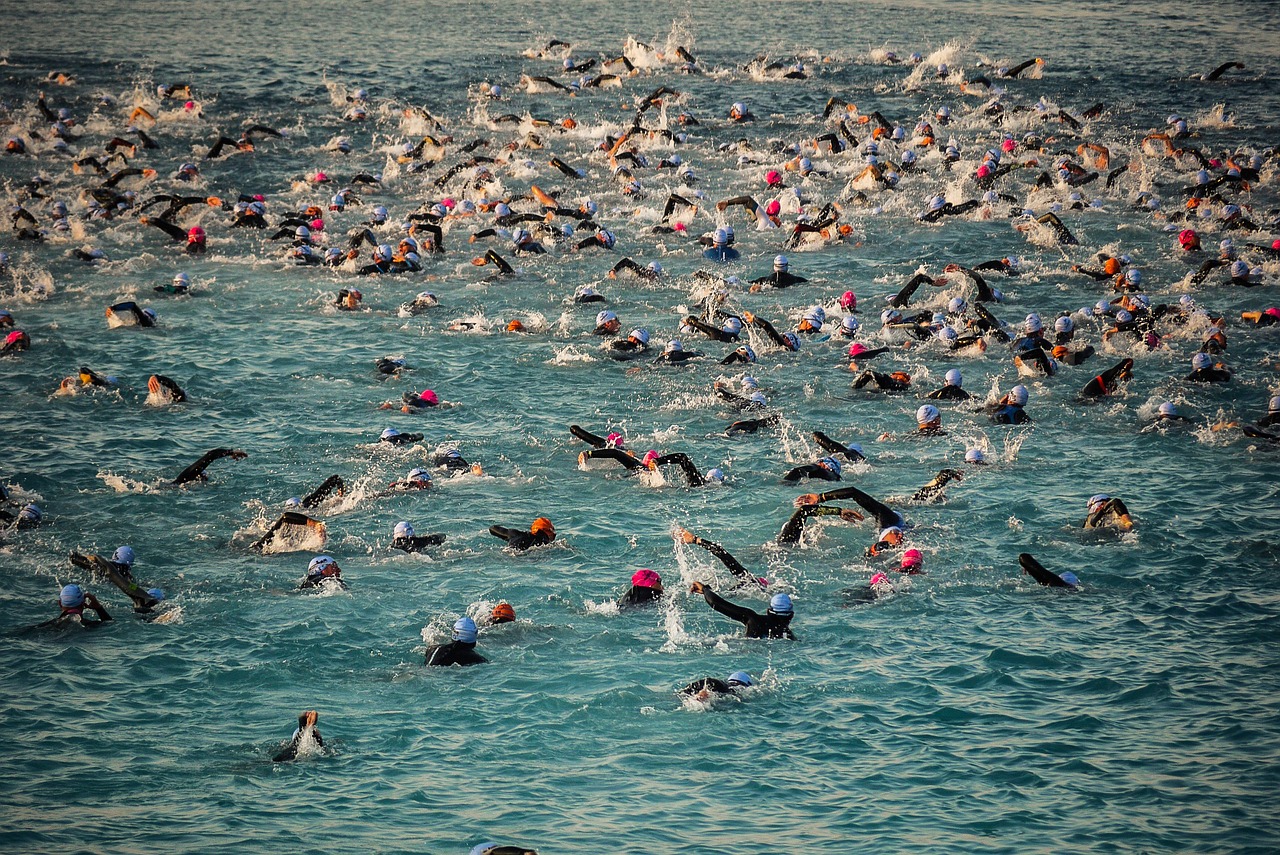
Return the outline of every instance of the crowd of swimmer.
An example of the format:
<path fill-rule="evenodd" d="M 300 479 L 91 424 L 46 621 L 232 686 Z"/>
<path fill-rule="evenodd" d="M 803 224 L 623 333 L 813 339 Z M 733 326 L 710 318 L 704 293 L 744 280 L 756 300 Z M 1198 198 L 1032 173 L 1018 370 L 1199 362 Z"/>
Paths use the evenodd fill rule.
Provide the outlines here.
<path fill-rule="evenodd" d="M 1198 341 L 1185 383 L 1229 383 L 1227 330 L 1280 324 L 1280 307 L 1259 308 L 1228 320 L 1187 295 L 1162 303 L 1149 299 L 1141 270 L 1124 254 L 1100 253 L 1070 270 L 1099 284 L 1098 304 L 1048 319 L 1033 311 L 1014 324 L 997 317 L 1004 294 L 991 282 L 1021 274 L 1015 257 L 953 264 L 908 279 L 874 320 L 861 318 L 855 291 L 800 301 L 795 322 L 774 322 L 737 306 L 740 294 L 810 288 L 785 254 L 851 246 L 852 217 L 898 194 L 921 200 L 917 222 L 943 228 L 950 217 L 1007 223 L 1041 245 L 1079 246 L 1065 217 L 1092 204 L 1086 191 L 1117 201 L 1171 240 L 1196 266 L 1189 283 L 1251 288 L 1272 284 L 1264 265 L 1280 256 L 1280 220 L 1250 202 L 1274 180 L 1277 151 L 1202 151 L 1189 121 L 1176 115 L 1130 150 L 1116 152 L 1090 138 L 1087 123 L 1109 111 L 1104 103 L 1071 110 L 1018 101 L 1013 91 L 1021 73 L 1042 73 L 1041 59 L 969 74 L 883 51 L 876 58 L 911 88 L 933 83 L 957 102 L 921 116 L 884 116 L 832 95 L 821 115 L 822 133 L 787 139 L 752 134 L 756 117 L 746 104 L 699 105 L 680 90 L 676 74 L 701 75 L 699 60 L 683 47 L 661 52 L 629 39 L 621 56 L 582 57 L 555 41 L 529 55 L 558 63 L 561 74 L 521 78 L 524 94 L 546 98 L 560 118 L 500 113 L 507 98 L 501 83 L 476 84 L 470 115 L 453 123 L 420 107 L 399 108 L 401 126 L 425 129 L 391 153 L 395 182 L 375 165 L 385 152 L 357 146 L 358 129 L 390 109 L 354 89 L 337 109 L 353 129 L 326 144 L 328 160 L 349 167 L 304 169 L 289 185 L 211 193 L 223 160 L 292 145 L 287 133 L 257 123 L 225 136 L 193 85 L 161 85 L 133 102 L 75 97 L 74 81 L 52 74 L 44 84 L 72 94 L 0 107 L 7 156 L 30 162 L 34 177 L 11 194 L 11 241 L 33 258 L 55 252 L 94 266 L 110 259 L 93 235 L 125 226 L 174 246 L 174 258 L 206 254 L 211 240 L 352 279 L 332 300 L 338 311 L 362 308 L 358 277 L 415 275 L 465 254 L 491 277 L 519 279 L 571 253 L 626 251 L 607 276 L 651 282 L 673 276 L 655 259 L 657 242 L 687 241 L 696 308 L 656 347 L 644 326 L 623 333 L 620 308 L 589 284 L 568 299 L 598 312 L 593 329 L 607 355 L 619 361 L 685 366 L 702 359 L 743 370 L 813 346 L 845 354 L 854 387 L 868 394 L 915 394 L 912 377 L 903 370 L 876 370 L 876 358 L 916 347 L 964 357 L 1003 348 L 1021 376 L 1048 380 L 1071 366 L 1090 365 L 1080 398 L 1107 397 L 1133 376 L 1133 358 L 1106 365 L 1104 354 L 1163 347 L 1171 333 Z M 867 556 L 898 555 L 897 573 L 924 573 L 924 554 L 909 545 L 911 524 L 904 513 L 854 486 L 799 496 L 777 542 L 795 545 L 813 517 L 874 521 L 877 532 Z M 744 626 L 748 638 L 794 639 L 792 598 L 743 566 L 722 545 L 680 528 L 675 538 L 715 555 L 743 589 L 764 591 L 769 604 L 763 613 L 731 602 L 706 583 L 691 584 L 712 609 Z M 725 481 L 718 467 L 704 473 L 685 453 L 633 452 L 624 437 L 572 425 L 569 432 L 586 443 L 579 466 L 618 465 L 638 475 L 674 466 L 691 489 Z M 307 513 L 348 489 L 336 474 L 289 506 L 251 548 L 275 553 L 324 545 L 325 525 Z M 587 151 L 572 99 L 657 69 L 672 79 L 631 103 L 623 119 L 605 125 Z M 155 615 L 166 594 L 134 579 L 135 551 L 123 545 L 111 557 L 71 554 L 72 565 L 119 588 L 143 617 Z M 716 381 L 713 393 L 744 416 L 725 431 L 731 436 L 771 429 L 782 419 L 749 373 L 732 382 Z M 825 456 L 790 470 L 783 480 L 840 482 L 844 464 L 865 461 L 862 446 L 811 432 Z M 726 272 L 739 259 L 733 222 L 776 235 L 772 272 L 748 281 Z M 943 408 L 972 398 L 960 370 L 952 367 L 916 412 L 916 434 L 944 435 Z M 450 448 L 386 487 L 385 496 L 429 489 L 434 478 L 484 470 Z M 477 620 L 465 616 L 455 623 L 451 642 L 427 650 L 427 666 L 480 664 Z M 95 626 L 112 619 L 102 601 L 74 582 L 61 588 L 56 622 Z M 695 155 L 737 163 L 741 194 L 711 200 L 699 189 Z M 555 524 L 541 516 L 526 528 L 495 525 L 489 531 L 515 552 L 554 543 Z M 984 408 L 992 424 L 1030 424 L 1029 389 L 1020 382 Z M 644 200 L 661 201 L 661 219 L 625 223 L 636 240 L 626 247 L 601 216 Z M 1085 528 L 1134 526 L 1124 500 L 1100 493 L 1089 500 Z M 0 516 L 11 534 L 41 524 L 44 510 L 5 491 Z M 751 687 L 752 676 L 738 670 L 725 679 L 702 677 L 679 691 L 705 700 Z M 659 573 L 641 567 L 618 605 L 640 608 L 665 596 Z M 1280 442 L 1280 395 L 1259 419 L 1219 424 L 1265 442 Z M 18 358 L 38 342 L 13 311 L 0 311 L 4 357 Z M 109 327 L 150 327 L 162 321 L 153 309 L 128 300 L 105 309 Z M 810 85 L 806 63 L 754 61 L 744 69 L 754 77 Z M 446 534 L 419 535 L 407 519 L 394 525 L 391 548 L 415 553 L 441 545 Z M 299 588 L 346 587 L 333 556 L 316 555 Z M 1075 592 L 1081 580 L 1022 554 L 1020 567 L 1041 584 Z M 172 480 L 179 488 L 205 483 L 209 464 L 247 452 L 212 449 Z M 85 366 L 61 382 L 56 394 L 76 394 L 118 382 Z M 157 373 L 148 379 L 150 404 L 186 401 L 180 383 Z M 907 502 L 934 501 L 966 473 L 947 467 Z M 921 288 L 965 289 L 940 311 L 910 308 Z M 306 741 L 322 743 L 310 710 L 278 760 L 293 759 Z M 868 603 L 896 590 L 890 570 L 847 593 Z M 428 388 L 383 406 L 413 414 L 441 405 Z M 192 294 L 192 277 L 183 271 L 154 287 L 157 301 Z M 424 289 L 398 307 L 406 318 L 440 309 L 437 295 Z M 951 202 L 936 190 L 962 173 L 973 197 Z M 504 601 L 480 619 L 485 626 L 515 621 L 515 609 Z M 387 427 L 378 442 L 415 445 L 424 435 Z M 1155 163 L 1179 183 L 1153 192 L 1147 164 Z M 376 371 L 398 377 L 407 360 L 386 356 Z M 697 146 L 703 131 L 734 137 L 708 150 Z M 970 447 L 963 458 L 970 468 L 987 464 L 982 448 Z M 1156 412 L 1161 423 L 1184 418 L 1168 400 Z M 718 356 L 686 344 L 691 337 L 724 347 Z M 1215 82 L 1240 66 L 1228 62 L 1204 77 Z M 529 335 L 528 323 L 513 317 L 504 331 Z M 13 272 L 11 254 L 0 251 L 0 274 Z M 1097 334 L 1105 349 L 1082 342 L 1081 332 Z M 952 122 L 962 117 L 969 132 L 962 143 Z"/>

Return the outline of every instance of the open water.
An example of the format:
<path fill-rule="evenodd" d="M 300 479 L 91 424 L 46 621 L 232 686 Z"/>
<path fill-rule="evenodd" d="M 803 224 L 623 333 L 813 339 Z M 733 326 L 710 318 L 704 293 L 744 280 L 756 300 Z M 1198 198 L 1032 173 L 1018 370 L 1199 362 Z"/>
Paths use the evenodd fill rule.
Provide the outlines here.
<path fill-rule="evenodd" d="M 269 214 L 325 201 L 341 184 L 307 187 L 304 174 L 382 171 L 384 187 L 327 223 L 340 236 L 383 203 L 397 220 L 440 194 L 430 182 L 463 156 L 453 147 L 422 176 L 398 169 L 394 149 L 428 131 L 402 108 L 426 106 L 460 143 L 485 136 L 496 148 L 522 135 L 484 120 L 503 111 L 580 124 L 527 154 L 531 167 L 495 168 L 503 195 L 537 184 L 598 202 L 618 248 L 520 259 L 521 277 L 491 281 L 469 260 L 497 242 L 468 245 L 465 220 L 446 233 L 446 255 L 417 276 L 369 278 L 291 266 L 264 233 L 228 230 L 220 210 L 191 207 L 181 222 L 209 229 L 211 253 L 194 261 L 134 219 L 87 220 L 82 177 L 53 152 L 0 159 L 7 202 L 38 171 L 72 207 L 73 233 L 36 246 L 0 236 L 13 261 L 0 293 L 34 346 L 0 365 L 0 478 L 48 513 L 40 529 L 8 534 L 0 551 L 0 848 L 15 852 L 462 852 L 487 839 L 553 852 L 1274 852 L 1280 845 L 1280 600 L 1276 593 L 1279 451 L 1210 424 L 1258 418 L 1280 385 L 1277 331 L 1240 326 L 1239 312 L 1275 304 L 1280 266 L 1259 256 L 1263 287 L 1231 288 L 1220 274 L 1194 289 L 1166 215 L 1141 208 L 1143 189 L 1176 212 L 1196 165 L 1141 157 L 1136 144 L 1174 112 L 1188 118 L 1204 152 L 1263 152 L 1280 142 L 1277 13 L 1273 3 L 714 3 L 678 7 L 633 3 L 72 3 L 0 7 L 0 124 L 5 138 L 36 126 L 35 92 L 80 118 L 78 154 L 119 133 L 133 104 L 161 110 L 151 133 L 163 147 L 135 158 L 160 172 L 138 195 L 184 188 L 167 176 L 249 122 L 286 129 L 290 137 L 202 166 L 197 194 L 264 193 Z M 1107 347 L 1088 364 L 1029 382 L 1033 427 L 994 427 L 977 406 L 943 406 L 947 438 L 911 438 L 918 398 L 958 365 L 970 390 L 991 400 L 1019 381 L 1004 348 L 956 361 L 929 345 L 879 359 L 914 376 L 908 396 L 855 393 L 838 337 L 785 355 L 757 337 L 757 375 L 783 426 L 730 440 L 711 382 L 741 375 L 716 361 L 730 346 L 684 339 L 713 356 L 684 369 L 640 369 L 610 360 L 590 332 L 596 310 L 567 302 L 579 285 L 596 284 L 625 323 L 671 338 L 706 263 L 690 239 L 649 232 L 675 179 L 643 168 L 644 200 L 622 197 L 593 143 L 628 122 L 635 100 L 663 83 L 685 93 L 670 104 L 701 118 L 686 144 L 644 143 L 651 159 L 679 150 L 706 196 L 690 232 L 714 227 L 714 200 L 762 189 L 770 142 L 813 139 L 831 94 L 906 126 L 948 104 L 965 161 L 949 174 L 936 161 L 847 215 L 849 239 L 790 258 L 810 285 L 730 299 L 780 325 L 852 288 L 874 345 L 882 301 L 919 269 L 1019 255 L 1022 276 L 995 277 L 1003 320 L 1073 311 L 1111 294 L 1068 268 L 1100 251 L 1131 254 L 1155 303 L 1187 294 L 1228 321 L 1230 385 L 1200 389 L 1182 381 L 1205 329 L 1176 329 L 1155 352 Z M 815 427 L 867 451 L 844 477 L 877 497 L 904 497 L 978 445 L 994 462 L 949 487 L 945 503 L 902 508 L 928 571 L 872 605 L 853 606 L 842 593 L 890 565 L 863 558 L 870 524 L 819 523 L 795 549 L 770 546 L 799 491 L 778 476 L 820 455 L 808 436 Z M 1096 207 L 1061 214 L 1082 245 L 1070 248 L 1014 230 L 1004 212 L 921 225 L 914 217 L 936 191 L 957 202 L 980 195 L 966 177 L 1005 127 L 1104 143 L 1136 172 L 1081 188 Z M 691 580 L 731 581 L 710 556 L 672 541 L 677 524 L 718 542 L 795 598 L 797 643 L 748 641 L 686 590 Z M 355 489 L 319 511 L 351 590 L 323 597 L 294 591 L 313 552 L 258 556 L 246 548 L 283 506 L 336 472 Z M 618 56 L 629 35 L 661 49 L 685 45 L 708 73 L 688 76 L 658 61 L 621 86 L 571 97 L 520 92 L 520 73 L 559 75 L 559 61 L 522 55 L 559 37 L 578 59 Z M 570 422 L 727 470 L 724 487 L 649 486 L 610 470 L 579 471 Z M 962 76 L 1038 56 L 1043 72 L 999 83 L 1009 104 L 1108 108 L 1077 135 L 1032 113 L 998 126 L 956 88 Z M 122 595 L 67 564 L 67 551 L 109 553 L 122 542 L 138 551 L 137 577 L 168 591 L 164 623 L 134 620 Z M 421 654 L 461 616 L 508 601 L 518 623 L 480 631 L 484 667 L 426 671 Z M 369 495 L 449 445 L 485 467 L 423 494 L 379 499 Z M 98 592 L 117 619 L 99 631 L 25 629 L 56 614 L 57 586 L 75 580 Z M 741 669 L 758 679 L 742 699 L 705 708 L 673 694 L 691 679 Z M 1124 497 L 1138 525 L 1122 537 L 1081 533 L 1086 498 L 1098 492 Z M 522 526 L 541 514 L 557 523 L 556 546 L 513 556 L 485 531 L 492 522 Z M 619 613 L 611 604 L 638 566 L 658 569 L 672 594 L 660 608 Z M 302 709 L 318 709 L 326 748 L 291 764 L 270 763 Z M 764 275 L 785 233 L 755 231 L 737 214 L 738 275 Z M 163 485 L 207 448 L 244 448 L 247 460 L 214 463 L 208 484 L 179 491 Z M 1088 377 L 1127 354 L 1136 377 L 1098 405 L 1075 399 Z M 1079 594 L 1042 589 L 1017 571 L 1020 551 L 1082 578 Z M 402 518 L 449 539 L 424 557 L 390 552 L 391 527 Z M 103 307 L 129 297 L 158 310 L 158 328 L 106 330 Z M 1278 165 L 1271 157 L 1246 202 L 1270 244 Z M 118 390 L 55 398 L 58 381 L 82 364 L 119 378 Z M 808 81 L 769 80 L 742 70 L 758 54 L 808 64 Z M 376 406 L 423 387 L 454 405 L 411 416 Z M 149 373 L 176 378 L 191 400 L 171 407 L 144 406 Z M 1030 191 L 1031 169 L 999 185 L 1040 214 L 1068 190 Z M 602 275 L 623 253 L 668 270 L 656 284 Z M 196 89 L 201 118 L 153 95 L 164 81 Z M 374 442 L 385 426 L 426 433 L 420 446 L 392 451 Z M 424 287 L 439 294 L 440 307 L 406 320 L 396 307 Z M 763 164 L 743 169 L 717 146 L 749 137 Z M 1163 400 L 1176 401 L 1188 423 L 1142 432 Z M 340 314 L 328 305 L 339 287 L 361 287 L 367 310 Z M 846 178 L 834 175 L 801 185 L 811 200 L 839 199 Z M 370 121 L 342 122 L 346 94 L 369 89 Z M 912 307 L 936 308 L 967 290 L 959 283 L 918 293 Z M 191 272 L 192 297 L 153 294 L 177 269 Z M 400 379 L 381 379 L 373 360 L 402 355 L 414 368 Z M 819 168 L 844 173 L 860 155 L 812 155 Z M 546 165 L 553 153 L 588 171 L 573 183 Z M 1246 64 L 1215 83 L 1191 79 L 1230 59 Z M 922 69 L 883 62 L 885 50 L 926 55 Z M 741 128 L 722 119 L 737 99 L 758 116 Z M 484 105 L 473 96 L 490 82 L 505 86 L 506 101 Z M 68 252 L 93 245 L 112 260 L 89 267 Z M 1100 347 L 1101 325 L 1083 321 L 1080 337 Z M 355 144 L 346 157 L 324 148 L 340 134 Z M 500 332 L 512 317 L 529 322 L 531 335 Z M 943 61 L 956 76 L 944 83 L 924 72 Z M 763 595 L 737 591 L 729 597 L 763 610 Z M 493 332 L 449 332 L 461 317 Z M 1202 223 L 1209 254 L 1224 234 Z"/>

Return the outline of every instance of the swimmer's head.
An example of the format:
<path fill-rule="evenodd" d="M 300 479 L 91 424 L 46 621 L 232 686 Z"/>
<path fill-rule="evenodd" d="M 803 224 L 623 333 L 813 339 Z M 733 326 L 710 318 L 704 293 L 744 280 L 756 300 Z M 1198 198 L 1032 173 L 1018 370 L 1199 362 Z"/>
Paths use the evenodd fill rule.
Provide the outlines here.
<path fill-rule="evenodd" d="M 901 312 L 894 308 L 887 308 L 882 311 L 881 318 L 882 324 L 887 325 L 897 323 L 901 321 L 903 316 Z"/>
<path fill-rule="evenodd" d="M 727 246 L 728 242 L 728 235 L 727 230 L 720 228 L 715 231 L 712 238 L 714 246 L 719 247 Z"/>
<path fill-rule="evenodd" d="M 60 605 L 64 608 L 78 608 L 84 605 L 85 599 L 85 594 L 82 588 L 76 584 L 68 584 L 61 589 L 59 597 Z"/>
<path fill-rule="evenodd" d="M 960 370 L 954 368 L 947 371 L 945 375 L 945 385 L 961 388 L 962 386 L 962 376 Z"/>
<path fill-rule="evenodd" d="M 661 579 L 659 574 L 653 570 L 648 568 L 641 568 L 635 572 L 631 578 L 631 584 L 636 587 L 661 589 L 662 585 Z"/>
<path fill-rule="evenodd" d="M 1280 413 L 1280 396 L 1274 396 L 1269 400 L 1268 409 L 1268 413 Z"/>
<path fill-rule="evenodd" d="M 784 593 L 774 594 L 770 601 L 767 611 L 768 614 L 782 616 L 791 616 L 793 613 L 793 604 L 789 595 Z"/>
<path fill-rule="evenodd" d="M 1096 494 L 1088 499 L 1087 504 L 1087 509 L 1090 514 L 1095 512 L 1111 499 L 1107 494 Z"/>
<path fill-rule="evenodd" d="M 1137 269 L 1129 269 L 1125 274 L 1125 279 L 1128 284 L 1132 286 L 1140 285 L 1142 281 L 1142 273 Z"/>
<path fill-rule="evenodd" d="M 986 463 L 985 455 L 981 449 L 975 447 L 967 450 L 965 456 L 965 461 L 970 464 L 981 465 Z"/>
<path fill-rule="evenodd" d="M 743 327 L 742 321 L 737 316 L 731 316 L 725 320 L 722 330 L 728 334 L 735 335 L 741 332 Z"/>
<path fill-rule="evenodd" d="M 511 622 L 515 621 L 516 617 L 514 609 L 510 604 L 504 602 L 499 604 L 494 607 L 491 613 L 491 620 L 494 624 Z"/>
<path fill-rule="evenodd" d="M 755 363 L 757 360 L 757 356 L 751 345 L 740 345 L 735 351 L 742 359 L 749 363 Z"/>
<path fill-rule="evenodd" d="M 1187 251 L 1200 249 L 1201 245 L 1199 235 L 1193 229 L 1183 229 L 1178 236 L 1179 243 L 1182 249 Z"/>
<path fill-rule="evenodd" d="M 776 198 L 768 202 L 765 207 L 765 211 L 768 216 L 775 217 L 779 215 L 781 210 L 781 204 Z"/>
<path fill-rule="evenodd" d="M 919 550 L 913 548 L 905 551 L 902 556 L 900 562 L 900 569 L 904 571 L 914 569 L 918 570 L 922 566 L 923 556 Z"/>
<path fill-rule="evenodd" d="M 1079 588 L 1079 579 L 1075 574 L 1069 571 L 1059 574 L 1059 577 L 1071 588 Z"/>
<path fill-rule="evenodd" d="M 848 354 L 851 359 L 854 359 L 861 355 L 869 350 L 866 346 L 859 342 L 855 342 L 848 348 Z"/>
<path fill-rule="evenodd" d="M 950 326 L 944 326 L 936 332 L 938 338 L 949 344 L 955 344 L 958 340 L 959 336 L 956 330 Z"/>
<path fill-rule="evenodd" d="M 1114 257 L 1109 257 L 1104 261 L 1103 268 L 1104 273 L 1108 275 L 1116 275 L 1120 272 L 1121 266 L 1120 261 Z"/>
<path fill-rule="evenodd" d="M 1196 353 L 1192 360 L 1192 366 L 1193 370 L 1201 370 L 1208 369 L 1212 363 L 1211 357 L 1206 353 Z"/>
<path fill-rule="evenodd" d="M 641 465 L 647 467 L 652 468 L 656 466 L 656 462 L 660 456 L 657 451 L 651 449 L 645 453 L 641 460 Z"/>
<path fill-rule="evenodd" d="M 314 577 L 328 575 L 333 575 L 333 571 L 337 571 L 337 565 L 332 557 L 325 555 L 321 555 L 313 558 L 309 563 L 307 571 L 308 577 Z"/>
<path fill-rule="evenodd" d="M 704 480 L 709 483 L 723 484 L 727 477 L 721 468 L 717 467 L 709 470 L 706 474 Z"/>
<path fill-rule="evenodd" d="M 380 437 L 381 440 L 389 440 L 399 436 L 401 432 L 394 428 L 386 428 L 381 432 Z"/>
<path fill-rule="evenodd" d="M 296 509 L 301 507 L 301 497 L 291 497 L 285 500 L 283 504 L 285 509 L 288 510 Z"/>
<path fill-rule="evenodd" d="M 623 435 L 617 432 L 611 432 L 605 438 L 606 447 L 615 448 L 624 448 L 624 439 Z"/>
<path fill-rule="evenodd" d="M 414 468 L 407 473 L 405 481 L 414 482 L 425 482 L 430 483 L 432 479 L 430 474 L 425 468 Z"/>
<path fill-rule="evenodd" d="M 544 534 L 554 541 L 556 534 L 554 526 L 550 520 L 544 517 L 540 517 L 535 519 L 531 525 L 531 534 L 536 535 Z"/>
<path fill-rule="evenodd" d="M 628 334 L 628 339 L 638 345 L 647 346 L 650 338 L 648 331 L 642 328 L 635 328 Z"/>
<path fill-rule="evenodd" d="M 113 554 L 112 561 L 117 564 L 121 564 L 132 567 L 136 560 L 134 551 L 130 546 L 124 545 L 117 548 Z"/>
<path fill-rule="evenodd" d="M 964 312 L 968 306 L 963 297 L 953 297 L 948 303 L 947 309 L 949 313 L 958 314 Z"/>
<path fill-rule="evenodd" d="M 1043 327 L 1042 321 L 1038 313 L 1033 312 L 1027 315 L 1024 322 L 1024 329 L 1027 334 L 1034 334 L 1042 331 Z"/>
<path fill-rule="evenodd" d="M 1236 260 L 1230 266 L 1230 275 L 1232 279 L 1244 279 L 1249 277 L 1250 271 L 1248 263 L 1242 260 Z"/>
<path fill-rule="evenodd" d="M 839 333 L 844 336 L 849 337 L 856 335 L 860 328 L 860 324 L 854 315 L 847 315 L 841 320 L 841 325 L 839 329 Z"/>
<path fill-rule="evenodd" d="M 878 535 L 878 541 L 886 542 L 892 545 L 897 545 L 901 543 L 903 539 L 903 533 L 901 528 L 897 526 L 891 526 L 881 530 Z"/>
<path fill-rule="evenodd" d="M 188 230 L 187 237 L 188 244 L 204 244 L 207 236 L 204 229 L 198 226 L 193 226 Z"/>
<path fill-rule="evenodd" d="M 936 406 L 930 404 L 926 404 L 918 408 L 916 415 L 917 424 L 920 429 L 935 427 L 939 426 L 941 422 L 941 417 L 940 412 Z"/>
<path fill-rule="evenodd" d="M 1069 333 L 1074 331 L 1074 323 L 1070 316 L 1064 315 L 1056 319 L 1054 324 L 1055 332 L 1060 333 Z"/>
<path fill-rule="evenodd" d="M 477 639 L 477 630 L 476 625 L 473 619 L 469 617 L 462 617 L 456 621 L 453 628 L 452 637 L 454 641 L 465 643 L 475 643 Z"/>
<path fill-rule="evenodd" d="M 1171 402 L 1162 402 L 1158 409 L 1158 415 L 1162 418 L 1173 418 L 1178 416 L 1178 412 L 1176 406 Z"/>
<path fill-rule="evenodd" d="M 813 306 L 802 316 L 802 328 L 814 330 L 819 330 L 825 322 L 825 310 L 820 306 Z"/>
<path fill-rule="evenodd" d="M 1026 387 L 1021 384 L 1013 386 L 1009 393 L 1009 398 L 1010 402 L 1018 406 L 1025 406 L 1029 397 L 1029 393 Z"/>
<path fill-rule="evenodd" d="M 799 337 L 796 333 L 788 331 L 781 336 L 787 343 L 788 349 L 794 352 L 798 352 L 800 349 L 800 341 Z"/>
<path fill-rule="evenodd" d="M 683 351 L 682 343 L 677 339 L 672 339 L 667 342 L 664 348 L 664 353 L 670 354 Z"/>
<path fill-rule="evenodd" d="M 411 524 L 407 521 L 401 521 L 395 524 L 393 532 L 393 537 L 398 539 L 401 538 L 410 538 L 414 537 L 414 530 Z"/>

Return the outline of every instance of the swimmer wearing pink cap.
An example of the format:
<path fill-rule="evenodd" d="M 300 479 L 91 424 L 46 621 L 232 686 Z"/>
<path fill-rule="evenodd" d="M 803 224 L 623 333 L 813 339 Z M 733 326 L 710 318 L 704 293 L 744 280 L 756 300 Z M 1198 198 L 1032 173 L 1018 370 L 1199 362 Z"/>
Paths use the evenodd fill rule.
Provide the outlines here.
<path fill-rule="evenodd" d="M 661 578 L 657 572 L 648 568 L 641 568 L 634 573 L 631 579 L 631 586 L 628 590 L 618 601 L 619 608 L 623 609 L 644 606 L 655 602 L 661 598 L 664 594 Z"/>

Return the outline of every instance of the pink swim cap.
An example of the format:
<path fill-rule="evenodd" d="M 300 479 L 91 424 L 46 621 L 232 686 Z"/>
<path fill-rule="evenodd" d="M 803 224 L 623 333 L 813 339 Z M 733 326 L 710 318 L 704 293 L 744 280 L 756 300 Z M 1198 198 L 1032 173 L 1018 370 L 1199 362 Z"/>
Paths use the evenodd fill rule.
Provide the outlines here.
<path fill-rule="evenodd" d="M 869 584 L 873 586 L 882 583 L 886 583 L 889 581 L 887 576 L 883 572 L 878 572 L 871 577 Z"/>
<path fill-rule="evenodd" d="M 656 450 L 648 450 L 642 458 L 642 465 L 647 466 L 654 461 L 660 456 Z"/>
<path fill-rule="evenodd" d="M 991 176 L 991 170 L 989 166 L 984 163 L 976 170 L 976 178 L 985 178 Z"/>
<path fill-rule="evenodd" d="M 255 200 L 253 201 L 261 202 L 265 203 L 266 201 L 264 194 L 255 194 L 251 197 Z"/>
<path fill-rule="evenodd" d="M 1264 314 L 1270 315 L 1274 317 L 1280 318 L 1280 308 L 1274 307 L 1270 307 L 1264 311 Z"/>
<path fill-rule="evenodd" d="M 451 197 L 446 197 L 440 202 L 444 207 L 449 210 L 453 210 L 456 206 L 456 201 Z"/>
<path fill-rule="evenodd" d="M 1274 250 L 1280 250 L 1280 238 L 1278 238 L 1273 241 L 1272 248 Z"/>
<path fill-rule="evenodd" d="M 923 558 L 922 553 L 917 549 L 912 548 L 903 553 L 900 563 L 901 568 L 918 567 L 922 564 Z"/>
<path fill-rule="evenodd" d="M 21 339 L 26 334 L 20 330 L 14 330 L 8 334 L 5 340 L 5 345 L 11 344 Z"/>
<path fill-rule="evenodd" d="M 438 397 L 436 393 L 429 389 L 425 389 L 420 393 L 419 398 L 433 405 L 438 404 Z"/>
<path fill-rule="evenodd" d="M 780 173 L 776 170 L 770 170 L 766 175 L 766 183 L 770 186 L 782 183 L 782 179 Z"/>
<path fill-rule="evenodd" d="M 680 232 L 686 232 L 686 225 L 681 222 L 677 222 L 674 227 L 675 231 Z"/>
<path fill-rule="evenodd" d="M 774 199 L 767 203 L 766 208 L 766 214 L 772 216 L 779 215 L 781 206 L 778 200 Z"/>
<path fill-rule="evenodd" d="M 652 588 L 658 585 L 661 580 L 659 574 L 651 569 L 647 568 L 643 568 L 636 571 L 631 578 L 631 582 L 633 586 L 648 588 Z"/>
<path fill-rule="evenodd" d="M 1012 139 L 1005 139 L 1001 145 L 1002 150 L 1007 153 L 1013 151 L 1016 146 L 1016 142 Z"/>
<path fill-rule="evenodd" d="M 317 171 L 314 176 L 313 180 L 317 182 L 327 181 L 328 177 L 326 173 L 322 171 Z"/>
<path fill-rule="evenodd" d="M 606 443 L 610 446 L 616 448 L 621 448 L 624 443 L 624 438 L 619 432 L 611 432 L 606 437 Z"/>
<path fill-rule="evenodd" d="M 312 220 L 310 224 L 310 229 L 313 231 L 323 231 L 325 226 L 324 221 L 319 218 Z"/>
<path fill-rule="evenodd" d="M 869 349 L 860 343 L 855 343 L 850 346 L 847 354 L 851 357 L 856 357 L 864 353 Z"/>
<path fill-rule="evenodd" d="M 839 299 L 839 304 L 843 309 L 848 310 L 856 309 L 857 303 L 856 295 L 851 291 L 846 291 Z"/>
<path fill-rule="evenodd" d="M 194 101 L 189 100 L 184 103 L 184 109 L 190 111 L 196 109 L 196 105 Z"/>

